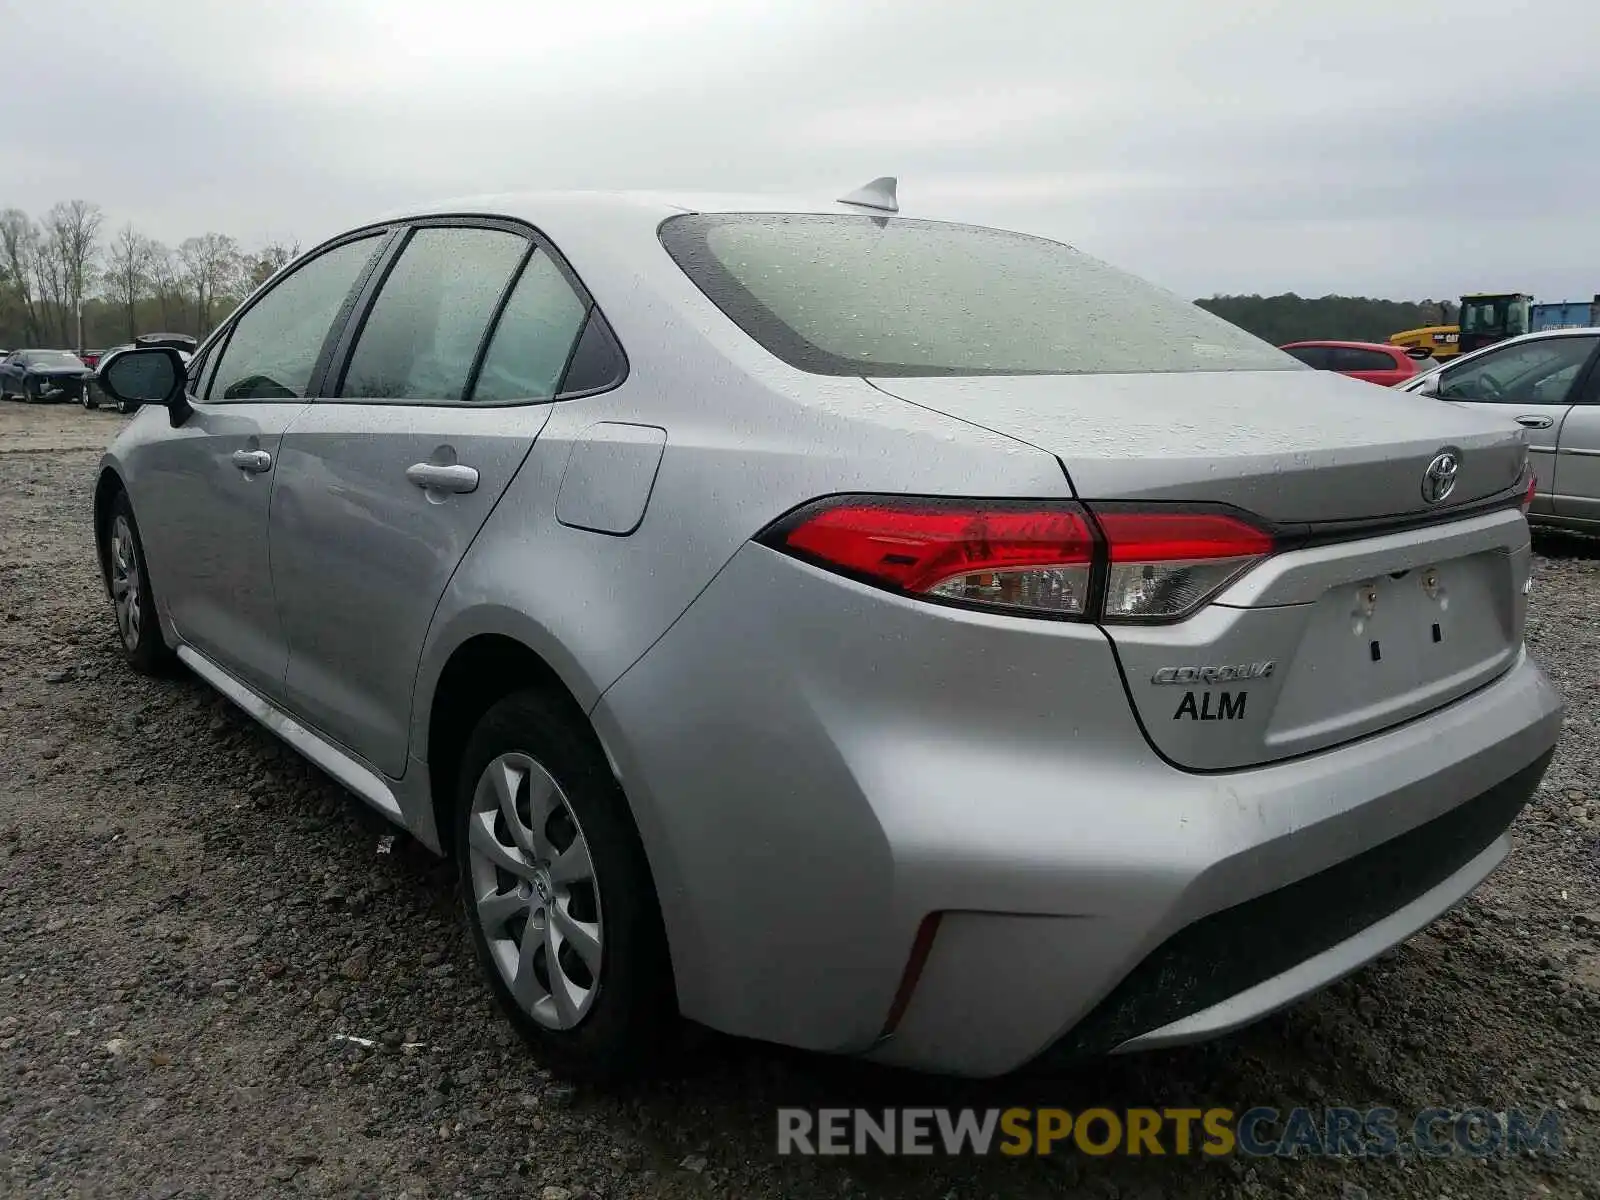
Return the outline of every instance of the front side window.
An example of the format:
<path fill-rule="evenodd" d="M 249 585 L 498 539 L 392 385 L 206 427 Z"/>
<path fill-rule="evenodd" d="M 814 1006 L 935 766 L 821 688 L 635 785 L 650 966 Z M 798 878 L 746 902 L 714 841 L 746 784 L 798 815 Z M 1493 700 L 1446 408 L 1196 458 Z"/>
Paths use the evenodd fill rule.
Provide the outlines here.
<path fill-rule="evenodd" d="M 455 402 L 463 399 L 474 362 L 498 303 L 530 245 L 525 237 L 502 230 L 455 227 L 418 229 L 412 236 L 379 293 L 357 341 L 339 395 L 344 398 L 373 400 Z"/>
<path fill-rule="evenodd" d="M 664 221 L 659 234 L 667 251 L 697 286 L 752 339 L 795 368 L 825 375 L 934 376 L 1173 372 L 1305 369 L 1297 360 L 1219 317 L 1058 242 L 982 227 L 866 215 L 690 214 Z"/>
<path fill-rule="evenodd" d="M 1574 381 L 1594 350 L 1597 339 L 1592 337 L 1562 337 L 1523 343 L 1500 349 L 1443 371 L 1438 395 L 1445 400 L 1531 404 L 1562 404 Z"/>
<path fill-rule="evenodd" d="M 528 262 L 503 311 L 482 364 L 472 395 L 473 402 L 502 402 L 547 399 L 555 395 L 587 313 L 587 305 L 573 289 L 550 256 L 541 249 Z"/>
<path fill-rule="evenodd" d="M 1322 346 L 1294 346 L 1286 349 L 1286 353 L 1311 368 L 1322 370 L 1330 369 L 1330 349 Z"/>
<path fill-rule="evenodd" d="M 382 235 L 374 235 L 339 245 L 314 258 L 272 288 L 238 318 L 218 360 L 205 397 L 213 402 L 304 398 L 330 330 L 381 243 Z"/>

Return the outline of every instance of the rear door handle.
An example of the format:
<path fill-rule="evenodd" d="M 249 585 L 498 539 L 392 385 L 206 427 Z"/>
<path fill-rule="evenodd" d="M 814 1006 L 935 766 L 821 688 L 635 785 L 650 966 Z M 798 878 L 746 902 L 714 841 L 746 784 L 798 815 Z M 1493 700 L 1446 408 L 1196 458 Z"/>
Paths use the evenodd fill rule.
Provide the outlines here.
<path fill-rule="evenodd" d="M 479 474 L 474 468 L 463 465 L 445 465 L 424 462 L 414 464 L 406 469 L 406 479 L 423 490 L 461 494 L 473 492 L 479 485 Z"/>
<path fill-rule="evenodd" d="M 231 459 L 234 466 L 248 473 L 256 474 L 268 471 L 272 465 L 272 456 L 268 452 L 261 450 L 242 450 L 233 452 Z"/>
<path fill-rule="evenodd" d="M 1528 428 L 1543 429 L 1551 427 L 1554 423 L 1553 417 L 1543 415 L 1523 415 L 1517 417 L 1516 421 L 1521 425 Z"/>

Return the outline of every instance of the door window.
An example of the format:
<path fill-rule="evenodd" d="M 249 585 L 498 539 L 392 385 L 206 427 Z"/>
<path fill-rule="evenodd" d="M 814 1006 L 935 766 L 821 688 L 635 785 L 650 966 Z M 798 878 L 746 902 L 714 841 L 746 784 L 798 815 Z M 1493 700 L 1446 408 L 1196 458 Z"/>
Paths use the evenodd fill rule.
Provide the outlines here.
<path fill-rule="evenodd" d="M 1594 350 L 1596 339 L 1591 337 L 1564 337 L 1547 339 L 1513 345 L 1447 370 L 1442 375 L 1439 397 L 1446 400 L 1527 404 L 1562 404 L 1575 379 Z"/>
<path fill-rule="evenodd" d="M 420 402 L 457 402 L 464 398 L 474 364 L 497 305 L 529 247 L 527 238 L 497 229 L 448 227 L 416 230 L 381 289 L 355 345 L 339 395 L 344 398 Z"/>
<path fill-rule="evenodd" d="M 334 247 L 310 260 L 272 288 L 238 318 L 217 363 L 205 398 L 216 402 L 304 398 L 329 333 L 382 241 L 382 235 L 376 234 Z"/>
<path fill-rule="evenodd" d="M 540 250 L 529 260 L 499 320 L 473 390 L 472 401 L 486 403 L 549 399 L 555 395 L 587 313 L 587 305 L 569 283 L 548 253 Z"/>
<path fill-rule="evenodd" d="M 1333 350 L 1333 369 L 1341 371 L 1359 371 L 1363 372 L 1392 371 L 1396 369 L 1396 363 L 1390 355 L 1382 351 L 1353 347 L 1340 347 Z"/>

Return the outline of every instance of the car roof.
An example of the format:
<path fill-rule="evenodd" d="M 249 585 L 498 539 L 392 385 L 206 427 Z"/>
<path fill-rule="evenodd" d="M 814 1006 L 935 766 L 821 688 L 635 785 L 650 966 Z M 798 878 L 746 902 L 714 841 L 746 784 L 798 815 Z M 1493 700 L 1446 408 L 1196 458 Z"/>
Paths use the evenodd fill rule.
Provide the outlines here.
<path fill-rule="evenodd" d="M 404 206 L 379 215 L 378 222 L 452 213 L 507 216 L 538 224 L 558 218 L 564 222 L 588 216 L 600 219 L 635 219 L 656 223 L 670 216 L 688 213 L 731 213 L 735 212 L 872 214 L 873 210 L 812 194 L 712 193 L 658 191 L 573 191 L 507 192 L 453 197 L 428 203 Z"/>
<path fill-rule="evenodd" d="M 1387 343 L 1319 339 L 1298 341 L 1284 344 L 1279 349 L 1306 347 L 1320 347 L 1370 349 L 1392 352 L 1404 352 L 1402 347 Z"/>

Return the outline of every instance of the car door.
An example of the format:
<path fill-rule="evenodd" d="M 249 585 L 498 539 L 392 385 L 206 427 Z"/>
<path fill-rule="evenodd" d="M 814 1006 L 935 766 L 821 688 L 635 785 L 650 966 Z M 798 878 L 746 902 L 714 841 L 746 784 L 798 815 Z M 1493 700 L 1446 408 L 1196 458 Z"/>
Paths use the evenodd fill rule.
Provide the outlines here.
<path fill-rule="evenodd" d="M 1600 338 L 1588 335 L 1550 337 L 1512 343 L 1443 369 L 1439 375 L 1436 397 L 1516 421 L 1528 430 L 1528 441 L 1538 479 L 1535 513 L 1554 513 L 1555 498 L 1567 489 L 1562 477 L 1565 465 L 1558 451 L 1575 386 L 1585 375 Z"/>
<path fill-rule="evenodd" d="M 271 519 L 273 579 L 290 651 L 283 689 L 289 710 L 384 773 L 397 778 L 405 769 L 414 676 L 430 620 L 448 580 L 547 421 L 552 398 L 587 314 L 588 298 L 558 258 L 527 229 L 507 223 L 455 221 L 418 223 L 391 255 L 338 356 L 345 361 L 336 395 L 311 405 L 283 440 Z"/>
<path fill-rule="evenodd" d="M 1591 360 L 1561 427 L 1558 449 L 1556 477 L 1560 489 L 1553 495 L 1553 509 L 1556 516 L 1600 524 L 1600 352 Z"/>
<path fill-rule="evenodd" d="M 328 246 L 238 314 L 201 359 L 206 371 L 191 370 L 193 414 L 182 424 L 142 441 L 128 483 L 153 579 L 173 627 L 184 642 L 266 697 L 279 697 L 287 654 L 268 561 L 268 517 L 281 438 L 315 389 L 344 320 L 386 237 L 379 231 Z M 140 419 L 166 421 L 166 415 L 146 414 Z"/>

